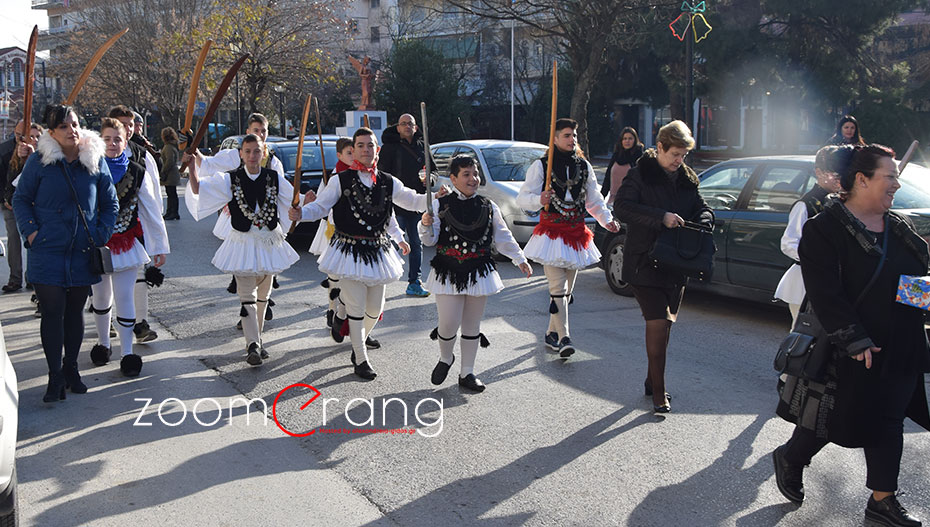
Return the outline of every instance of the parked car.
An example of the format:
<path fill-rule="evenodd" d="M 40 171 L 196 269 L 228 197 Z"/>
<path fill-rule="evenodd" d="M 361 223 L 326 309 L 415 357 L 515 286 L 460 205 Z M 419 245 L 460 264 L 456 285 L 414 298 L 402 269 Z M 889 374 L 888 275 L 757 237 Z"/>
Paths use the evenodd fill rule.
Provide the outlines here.
<path fill-rule="evenodd" d="M 17 377 L 6 349 L 2 325 L 0 325 L 0 380 L 2 380 L 2 393 L 0 393 L 0 526 L 14 526 L 18 524 L 18 484 L 15 463 L 15 454 L 18 430 L 18 400 Z"/>
<path fill-rule="evenodd" d="M 448 177 L 449 164 L 455 155 L 466 154 L 477 159 L 481 187 L 478 192 L 495 202 L 499 207 L 504 220 L 519 244 L 524 245 L 529 239 L 539 219 L 539 211 L 524 211 L 516 204 L 516 197 L 525 179 L 527 170 L 531 164 L 546 153 L 547 146 L 538 143 L 503 140 L 468 140 L 436 144 L 431 146 L 431 153 L 439 174 L 439 184 L 450 184 Z M 596 224 L 596 220 L 588 217 L 585 222 Z"/>
<path fill-rule="evenodd" d="M 311 190 L 317 190 L 322 180 L 323 174 L 323 160 L 321 156 L 319 140 L 304 140 L 301 166 L 300 191 L 302 195 Z M 293 184 L 299 143 L 295 141 L 283 141 L 269 144 L 269 146 L 281 162 L 287 179 Z M 291 244 L 298 248 L 309 247 L 317 231 L 319 222 L 302 222 L 287 236 Z M 327 173 L 331 173 L 337 161 L 335 140 L 328 141 L 324 139 L 323 144 L 323 154 L 326 163 Z"/>
<path fill-rule="evenodd" d="M 713 166 L 700 174 L 699 192 L 715 213 L 714 241 L 717 247 L 713 277 L 709 283 L 691 283 L 696 287 L 724 295 L 764 302 L 772 301 L 774 292 L 781 277 L 793 262 L 780 250 L 780 241 L 786 227 L 790 210 L 794 203 L 816 184 L 813 171 L 814 155 L 754 157 L 729 160 Z M 930 236 L 930 169 L 911 162 L 901 176 L 901 187 L 895 195 L 893 209 L 909 216 L 922 236 Z M 603 255 L 601 263 L 609 286 L 617 295 L 632 296 L 631 287 L 621 280 L 622 254 L 624 231 L 614 234 L 598 227 L 595 232 L 595 242 Z"/>
<path fill-rule="evenodd" d="M 242 140 L 246 135 L 235 135 L 226 138 L 222 141 L 218 150 L 231 149 L 238 149 Z M 287 141 L 287 139 L 279 136 L 268 135 L 266 139 L 266 143 L 273 143 Z"/>

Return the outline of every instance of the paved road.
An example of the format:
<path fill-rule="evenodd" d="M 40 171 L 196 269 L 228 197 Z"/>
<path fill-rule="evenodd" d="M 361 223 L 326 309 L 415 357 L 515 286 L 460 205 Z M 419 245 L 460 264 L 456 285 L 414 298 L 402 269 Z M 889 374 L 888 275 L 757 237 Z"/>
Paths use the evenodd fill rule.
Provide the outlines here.
<path fill-rule="evenodd" d="M 324 328 L 325 296 L 313 258 L 306 257 L 279 278 L 274 319 L 266 325 L 265 342 L 273 358 L 258 369 L 245 365 L 241 333 L 235 330 L 238 300 L 224 290 L 228 281 L 209 264 L 218 241 L 210 235 L 211 222 L 194 223 L 185 212 L 168 226 L 174 251 L 165 269 L 170 279 L 151 295 L 151 319 L 161 337 L 140 348 L 146 362 L 141 378 L 122 379 L 116 363 L 96 369 L 82 356 L 90 392 L 49 408 L 41 403 L 46 373 L 27 294 L 2 296 L 0 316 L 20 382 L 21 412 L 18 460 L 24 525 L 286 525 L 307 524 L 372 525 L 859 525 L 867 495 L 862 453 L 829 445 L 806 473 L 808 500 L 800 509 L 788 504 L 775 489 L 770 452 L 789 435 L 792 427 L 773 416 L 776 396 L 770 359 L 788 323 L 787 310 L 690 292 L 673 332 L 668 365 L 668 390 L 674 395 L 672 414 L 656 417 L 642 391 L 645 368 L 642 319 L 634 301 L 611 294 L 598 268 L 581 272 L 571 313 L 572 335 L 581 351 L 565 362 L 539 345 L 546 323 L 548 300 L 540 266 L 528 281 L 510 264 L 500 265 L 507 289 L 490 300 L 482 329 L 492 344 L 478 354 L 477 372 L 489 388 L 482 394 L 464 394 L 452 381 L 436 389 L 427 381 L 438 354 L 428 335 L 436 320 L 434 301 L 404 297 L 404 282 L 387 286 L 387 312 L 375 332 L 385 348 L 371 353 L 379 378 L 367 383 L 352 375 L 348 344 L 334 345 Z M 901 484 L 904 504 L 930 521 L 930 436 L 907 423 Z M 185 422 L 173 428 L 160 422 L 156 405 L 172 396 L 186 403 Z M 172 424 L 185 416 L 175 400 L 164 404 L 161 418 Z M 287 436 L 273 424 L 271 407 L 280 393 L 275 413 L 284 428 L 296 433 L 317 432 L 303 439 Z M 314 386 L 322 396 L 301 411 L 312 392 L 302 387 L 281 391 L 296 382 Z M 340 433 L 358 429 L 415 430 L 413 434 Z M 143 404 L 137 397 L 154 400 L 141 420 L 154 426 L 133 426 Z M 215 403 L 201 401 L 194 421 L 193 404 L 209 397 L 225 409 L 219 423 Z M 267 427 L 258 402 L 246 408 L 243 396 L 267 403 Z M 90 324 L 84 347 L 89 350 L 95 336 Z"/>

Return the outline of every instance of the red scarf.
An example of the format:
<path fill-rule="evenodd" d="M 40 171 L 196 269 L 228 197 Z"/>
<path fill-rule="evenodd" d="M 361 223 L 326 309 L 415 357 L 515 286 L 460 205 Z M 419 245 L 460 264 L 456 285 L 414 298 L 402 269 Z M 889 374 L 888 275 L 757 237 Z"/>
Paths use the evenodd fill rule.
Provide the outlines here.
<path fill-rule="evenodd" d="M 351 165 L 350 169 L 355 170 L 359 172 L 368 172 L 371 176 L 374 185 L 377 181 L 377 177 L 376 173 L 377 171 L 375 166 L 369 167 L 363 166 L 359 161 L 355 160 Z"/>

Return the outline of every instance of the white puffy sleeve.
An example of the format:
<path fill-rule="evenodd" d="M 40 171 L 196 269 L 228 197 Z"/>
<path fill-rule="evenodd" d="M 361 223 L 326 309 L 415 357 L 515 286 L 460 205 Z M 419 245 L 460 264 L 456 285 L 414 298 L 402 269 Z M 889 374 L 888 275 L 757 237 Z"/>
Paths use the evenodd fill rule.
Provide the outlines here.
<path fill-rule="evenodd" d="M 439 207 L 439 200 L 434 198 L 432 207 L 433 211 L 433 222 L 431 226 L 427 226 L 422 223 L 422 221 L 418 222 L 417 227 L 422 244 L 428 246 L 434 246 L 438 241 L 440 230 L 440 219 L 438 215 Z"/>
<path fill-rule="evenodd" d="M 288 216 L 288 212 L 291 206 L 293 198 L 293 193 L 294 189 L 290 182 L 287 181 L 283 174 L 283 170 L 278 171 L 278 192 L 277 203 L 279 222 L 282 228 L 285 233 L 290 230 L 291 222 Z"/>
<path fill-rule="evenodd" d="M 199 191 L 196 195 L 188 189 L 184 194 L 185 203 L 188 210 L 196 221 L 215 213 L 233 199 L 229 172 L 221 172 L 205 177 L 199 178 Z"/>
<path fill-rule="evenodd" d="M 166 228 L 161 209 L 161 198 L 159 184 L 149 177 L 147 170 L 139 191 L 138 198 L 138 216 L 144 234 L 145 250 L 149 255 L 170 254 L 170 248 Z"/>
<path fill-rule="evenodd" d="M 324 218 L 339 199 L 342 191 L 339 177 L 332 177 L 325 187 L 324 190 L 317 194 L 316 199 L 312 202 L 305 205 L 301 208 L 302 214 L 302 221 L 314 221 Z"/>
<path fill-rule="evenodd" d="M 241 159 L 238 150 L 234 149 L 226 149 L 218 152 L 213 156 L 205 156 L 202 160 L 197 172 L 203 177 L 222 172 L 229 172 L 239 167 L 241 163 Z"/>
<path fill-rule="evenodd" d="M 492 209 L 493 239 L 496 250 L 511 259 L 512 263 L 516 266 L 527 262 L 525 255 L 511 233 L 503 219 L 498 206 L 492 200 L 490 203 Z"/>
<path fill-rule="evenodd" d="M 394 185 L 393 189 L 392 198 L 394 204 L 402 208 L 410 211 L 421 212 L 425 211 L 426 207 L 426 193 L 421 194 L 405 186 L 398 178 L 391 176 Z M 383 172 L 381 175 L 385 175 Z"/>
<path fill-rule="evenodd" d="M 803 225 L 808 220 L 807 208 L 804 202 L 798 201 L 792 208 L 790 212 L 787 226 L 781 240 L 780 245 L 781 251 L 795 262 L 799 262 L 798 247 L 801 237 Z"/>
<path fill-rule="evenodd" d="M 527 171 L 524 183 L 521 187 L 516 199 L 517 204 L 522 210 L 533 212 L 541 209 L 540 197 L 545 181 L 545 175 L 541 160 L 536 160 L 530 166 Z"/>

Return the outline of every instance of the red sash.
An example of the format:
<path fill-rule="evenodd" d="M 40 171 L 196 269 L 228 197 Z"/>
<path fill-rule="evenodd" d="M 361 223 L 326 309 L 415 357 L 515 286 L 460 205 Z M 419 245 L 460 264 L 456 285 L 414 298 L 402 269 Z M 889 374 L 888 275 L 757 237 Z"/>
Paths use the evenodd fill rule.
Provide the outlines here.
<path fill-rule="evenodd" d="M 141 223 L 137 221 L 135 226 L 122 233 L 114 233 L 106 245 L 110 249 L 113 254 L 120 254 L 130 250 L 133 246 L 137 238 L 141 238 L 143 234 Z"/>
<path fill-rule="evenodd" d="M 587 249 L 593 238 L 593 234 L 586 226 L 582 216 L 571 218 L 562 215 L 556 212 L 550 212 L 542 211 L 538 225 L 534 229 L 534 234 L 539 235 L 546 235 L 552 239 L 560 239 L 575 250 Z"/>

